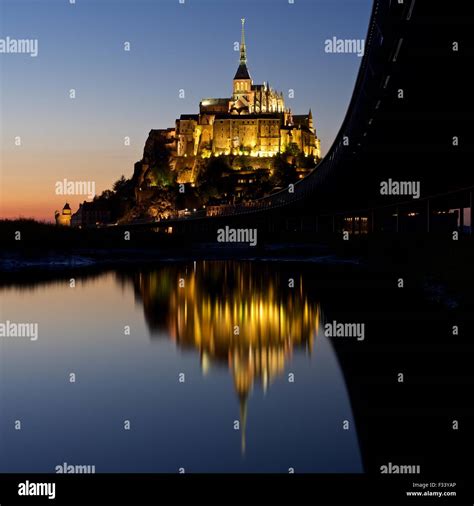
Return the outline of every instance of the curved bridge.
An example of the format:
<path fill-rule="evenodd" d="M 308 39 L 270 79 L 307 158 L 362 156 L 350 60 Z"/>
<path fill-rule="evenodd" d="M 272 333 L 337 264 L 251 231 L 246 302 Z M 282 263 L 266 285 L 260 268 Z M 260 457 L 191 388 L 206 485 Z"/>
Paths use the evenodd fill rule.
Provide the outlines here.
<path fill-rule="evenodd" d="M 464 103 L 472 88 L 461 61 L 460 54 L 469 50 L 469 23 L 460 24 L 466 8 L 461 1 L 450 3 L 449 9 L 444 5 L 418 0 L 375 0 L 366 39 L 365 50 L 347 113 L 339 132 L 327 154 L 312 173 L 289 189 L 246 204 L 222 207 L 209 216 L 202 211 L 160 222 L 159 227 L 172 227 L 174 232 L 198 230 L 203 233 L 225 223 L 257 223 L 270 229 L 306 230 L 336 232 L 347 229 L 358 232 L 381 230 L 399 230 L 404 220 L 412 228 L 428 231 L 450 210 L 469 208 L 472 223 L 474 176 L 462 163 L 461 157 L 472 151 L 472 142 L 467 134 L 469 122 L 469 104 Z M 382 181 L 420 184 L 417 198 L 405 195 L 383 195 L 380 190 Z M 464 212 L 458 210 L 458 227 L 463 225 Z"/>

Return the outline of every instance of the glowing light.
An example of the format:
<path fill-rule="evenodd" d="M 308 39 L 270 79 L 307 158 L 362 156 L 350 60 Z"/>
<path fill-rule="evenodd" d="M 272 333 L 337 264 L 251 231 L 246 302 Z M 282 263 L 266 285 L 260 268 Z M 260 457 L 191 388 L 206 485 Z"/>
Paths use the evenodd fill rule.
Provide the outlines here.
<path fill-rule="evenodd" d="M 273 279 L 267 279 L 267 289 L 263 292 L 257 279 L 245 268 L 235 268 L 233 279 L 239 280 L 223 300 L 212 296 L 207 292 L 206 267 L 201 267 L 186 274 L 186 290 L 180 290 L 177 283 L 166 284 L 169 288 L 169 332 L 175 342 L 184 347 L 194 346 L 200 353 L 203 369 L 207 371 L 213 362 L 226 362 L 234 379 L 234 385 L 239 395 L 247 395 L 256 379 L 261 378 L 268 387 L 276 376 L 282 374 L 294 347 L 312 348 L 319 321 L 319 306 L 308 301 L 304 294 L 291 294 L 286 301 L 277 297 L 277 287 Z M 153 312 L 156 293 L 164 287 L 161 276 L 167 276 L 166 271 L 158 271 L 139 281 L 146 311 Z M 243 322 L 241 335 L 235 338 L 233 331 L 236 320 Z M 183 272 L 176 271 L 177 280 L 183 276 Z M 224 278 L 224 269 L 217 272 Z"/>

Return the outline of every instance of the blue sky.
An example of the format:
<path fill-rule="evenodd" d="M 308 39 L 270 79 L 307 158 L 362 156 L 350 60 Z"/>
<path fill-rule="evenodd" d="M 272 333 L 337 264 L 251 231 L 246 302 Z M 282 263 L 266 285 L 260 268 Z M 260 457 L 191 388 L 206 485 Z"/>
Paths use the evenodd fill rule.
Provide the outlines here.
<path fill-rule="evenodd" d="M 39 56 L 0 54 L 0 82 L 2 169 L 2 183 L 9 185 L 42 185 L 38 175 L 29 172 L 41 168 L 50 186 L 53 181 L 67 177 L 95 178 L 101 191 L 122 174 L 131 175 L 134 161 L 141 159 L 144 143 L 150 129 L 174 126 L 174 120 L 182 113 L 196 113 L 202 97 L 229 97 L 240 53 L 234 51 L 234 42 L 240 40 L 240 18 L 246 17 L 246 37 L 249 69 L 255 83 L 268 82 L 285 95 L 287 105 L 296 114 L 306 113 L 311 106 L 324 154 L 329 149 L 346 112 L 361 59 L 353 54 L 328 54 L 324 52 L 324 41 L 329 38 L 365 38 L 372 4 L 372 0 L 297 0 L 291 5 L 288 0 L 187 0 L 181 5 L 178 0 L 77 0 L 73 6 L 66 0 L 0 0 L 0 38 L 38 38 Z M 22 136 L 22 152 L 11 144 L 16 135 Z M 131 146 L 123 146 L 124 136 L 131 137 Z M 288 99 L 288 89 L 295 89 L 295 99 Z M 70 100 L 68 91 L 76 89 L 76 99 Z M 124 42 L 130 42 L 131 51 L 124 51 Z M 185 99 L 179 98 L 179 89 L 185 90 Z"/>

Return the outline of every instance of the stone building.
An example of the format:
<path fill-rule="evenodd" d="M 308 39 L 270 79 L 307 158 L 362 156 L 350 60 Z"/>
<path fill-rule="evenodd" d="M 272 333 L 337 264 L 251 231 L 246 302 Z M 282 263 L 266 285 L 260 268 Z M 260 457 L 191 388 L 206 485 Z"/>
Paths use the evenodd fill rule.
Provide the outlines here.
<path fill-rule="evenodd" d="M 178 171 L 178 181 L 192 183 L 195 179 L 198 159 L 221 155 L 247 155 L 255 158 L 253 164 L 257 169 L 262 165 L 259 160 L 271 157 L 283 152 L 291 145 L 307 156 L 313 156 L 317 161 L 321 158 L 320 142 L 317 136 L 311 109 L 306 115 L 293 115 L 291 109 L 286 108 L 283 94 L 273 89 L 268 83 L 254 84 L 247 66 L 247 53 L 244 29 L 244 19 L 242 19 L 242 33 L 240 47 L 240 62 L 233 80 L 233 89 L 232 96 L 228 98 L 207 98 L 200 101 L 199 114 L 183 114 L 176 120 L 175 127 L 162 130 L 151 130 L 150 139 L 162 138 L 171 156 L 171 168 Z M 144 170 L 148 168 L 144 159 Z"/>
<path fill-rule="evenodd" d="M 111 212 L 106 203 L 99 201 L 90 202 L 84 201 L 79 207 L 77 211 L 73 214 L 71 222 L 72 226 L 81 228 L 88 227 L 94 227 L 96 226 L 110 223 L 111 217 Z"/>

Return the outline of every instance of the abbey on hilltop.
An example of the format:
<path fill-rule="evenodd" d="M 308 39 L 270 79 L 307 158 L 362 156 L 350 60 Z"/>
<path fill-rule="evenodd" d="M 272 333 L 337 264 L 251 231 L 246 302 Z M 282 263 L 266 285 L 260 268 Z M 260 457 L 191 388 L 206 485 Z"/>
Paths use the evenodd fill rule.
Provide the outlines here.
<path fill-rule="evenodd" d="M 128 180 L 123 176 L 113 184 L 113 190 L 106 190 L 91 202 L 84 201 L 73 216 L 69 208 L 55 214 L 57 223 L 83 227 L 94 226 L 106 223 L 126 223 L 137 219 L 154 220 L 204 211 L 210 216 L 221 212 L 223 207 L 252 201 L 289 187 L 310 173 L 321 160 L 320 142 L 317 136 L 311 111 L 305 115 L 293 115 L 291 109 L 286 108 L 283 94 L 276 91 L 267 84 L 254 84 L 248 69 L 244 27 L 246 21 L 242 18 L 242 37 L 240 45 L 240 61 L 233 81 L 232 96 L 228 98 L 210 98 L 201 100 L 199 114 L 182 114 L 173 128 L 151 130 L 145 143 L 142 159 L 135 163 L 132 177 Z"/>
<path fill-rule="evenodd" d="M 242 18 L 242 31 L 240 49 L 240 62 L 233 80 L 233 92 L 231 98 L 206 98 L 201 101 L 199 114 L 183 114 L 176 121 L 175 128 L 151 131 L 149 141 L 155 145 L 159 139 L 165 144 L 171 157 L 171 169 L 177 171 L 179 182 L 192 183 L 196 176 L 196 168 L 198 159 L 221 155 L 244 155 L 254 157 L 253 168 L 269 168 L 269 164 L 263 160 L 287 151 L 289 147 L 307 157 L 314 157 L 317 164 L 321 156 L 319 140 L 316 133 L 311 110 L 306 115 L 293 115 L 291 109 L 285 107 L 284 95 L 272 89 L 268 83 L 254 84 L 248 69 L 244 27 L 245 20 Z M 144 170 L 148 168 L 145 161 Z"/>

